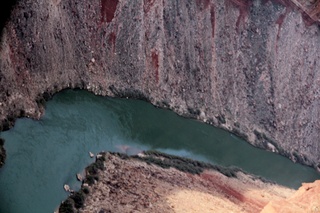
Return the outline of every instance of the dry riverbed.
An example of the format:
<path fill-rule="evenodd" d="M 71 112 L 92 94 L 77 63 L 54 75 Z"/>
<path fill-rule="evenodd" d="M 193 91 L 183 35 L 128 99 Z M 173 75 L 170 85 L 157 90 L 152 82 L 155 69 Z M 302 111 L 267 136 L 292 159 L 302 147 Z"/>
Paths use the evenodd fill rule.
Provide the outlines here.
<path fill-rule="evenodd" d="M 97 212 L 101 213 L 106 212 L 216 212 L 259 212 L 268 204 L 269 207 L 264 212 L 272 212 L 273 207 L 271 203 L 282 206 L 281 202 L 285 204 L 291 199 L 296 191 L 285 187 L 268 182 L 262 179 L 245 173 L 238 169 L 234 168 L 228 169 L 182 158 L 155 152 L 147 152 L 138 156 L 129 157 L 123 154 L 111 153 L 106 153 L 99 157 L 95 163 L 86 168 L 87 177 L 83 182 L 82 190 L 74 194 L 60 206 L 60 212 L 81 212 L 86 213 Z M 314 201 L 314 209 L 317 209 L 317 201 Z"/>

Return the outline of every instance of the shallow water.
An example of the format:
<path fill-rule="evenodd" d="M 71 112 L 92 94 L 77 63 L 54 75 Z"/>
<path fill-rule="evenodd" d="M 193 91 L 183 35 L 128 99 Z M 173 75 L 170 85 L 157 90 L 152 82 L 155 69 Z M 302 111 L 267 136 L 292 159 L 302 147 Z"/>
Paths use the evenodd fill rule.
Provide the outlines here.
<path fill-rule="evenodd" d="M 52 212 L 67 195 L 63 188 L 63 184 L 68 184 L 74 189 L 80 188 L 80 184 L 76 179 L 76 174 L 82 171 L 93 160 L 89 156 L 88 151 L 95 153 L 103 150 L 127 152 L 129 154 L 135 154 L 143 150 L 155 149 L 168 153 L 227 166 L 235 165 L 249 172 L 293 188 L 299 187 L 302 182 L 308 182 L 320 179 L 320 175 L 313 169 L 294 163 L 281 156 L 255 148 L 244 141 L 227 132 L 197 121 L 180 117 L 170 111 L 156 108 L 150 104 L 142 101 L 99 97 L 84 91 L 66 90 L 54 96 L 53 100 L 49 101 L 46 106 L 46 112 L 39 122 L 29 119 L 18 119 L 14 128 L 9 131 L 0 133 L 6 141 L 7 159 L 5 166 L 0 170 L 0 213 L 7 213 L 14 212 L 35 213 Z"/>

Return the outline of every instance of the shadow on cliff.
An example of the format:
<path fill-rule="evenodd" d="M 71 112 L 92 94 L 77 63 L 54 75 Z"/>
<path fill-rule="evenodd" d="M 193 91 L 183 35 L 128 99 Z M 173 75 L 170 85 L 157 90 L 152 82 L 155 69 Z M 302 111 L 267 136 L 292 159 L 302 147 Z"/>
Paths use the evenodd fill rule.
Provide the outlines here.
<path fill-rule="evenodd" d="M 4 28 L 6 23 L 9 19 L 11 14 L 12 8 L 16 5 L 19 0 L 5 0 L 3 1 L 2 1 L 0 9 L 0 35 L 2 35 L 3 29 Z"/>

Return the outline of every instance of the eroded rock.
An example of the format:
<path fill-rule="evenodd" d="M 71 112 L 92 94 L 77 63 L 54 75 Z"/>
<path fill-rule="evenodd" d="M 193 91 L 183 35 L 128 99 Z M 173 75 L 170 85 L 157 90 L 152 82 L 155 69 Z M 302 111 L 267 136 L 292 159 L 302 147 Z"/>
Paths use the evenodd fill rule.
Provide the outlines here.
<path fill-rule="evenodd" d="M 279 200 L 275 200 L 270 202 L 265 206 L 261 212 L 262 213 L 267 213 L 290 212 L 300 213 L 311 212 L 320 212 L 320 180 L 316 180 L 315 182 L 311 183 L 303 183 L 301 187 L 290 197 L 286 199 Z"/>

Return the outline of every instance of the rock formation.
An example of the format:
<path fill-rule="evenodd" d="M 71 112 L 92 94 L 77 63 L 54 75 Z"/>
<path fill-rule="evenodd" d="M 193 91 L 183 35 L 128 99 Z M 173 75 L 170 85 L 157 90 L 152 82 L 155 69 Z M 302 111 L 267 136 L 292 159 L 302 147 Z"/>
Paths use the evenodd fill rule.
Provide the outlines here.
<path fill-rule="evenodd" d="M 71 190 L 69 185 L 65 184 L 64 185 L 63 187 L 66 192 L 70 192 Z"/>
<path fill-rule="evenodd" d="M 43 104 L 52 94 L 66 88 L 83 88 L 100 95 L 128 97 L 145 99 L 158 106 L 167 107 L 182 115 L 198 118 L 218 127 L 224 128 L 247 139 L 251 144 L 282 154 L 292 159 L 315 167 L 320 166 L 320 121 L 319 117 L 320 77 L 319 66 L 320 46 L 319 27 L 317 23 L 317 8 L 311 0 L 302 5 L 300 0 L 185 0 L 160 1 L 150 0 L 104 0 L 96 1 L 80 0 L 76 1 L 66 0 L 21 0 L 14 6 L 9 19 L 2 31 L 0 47 L 0 119 L 3 130 L 11 127 L 16 117 L 23 116 L 39 118 L 43 112 Z"/>
<path fill-rule="evenodd" d="M 262 213 L 266 213 L 289 212 L 293 212 L 297 213 L 312 212 L 317 213 L 315 212 L 320 212 L 320 180 L 318 180 L 312 183 L 303 183 L 299 190 L 295 192 L 292 196 L 286 199 L 282 199 L 271 201 L 265 206 L 261 212 Z"/>
<path fill-rule="evenodd" d="M 78 173 L 77 175 L 76 173 L 76 177 L 78 181 L 82 181 L 83 179 L 82 175 Z"/>

